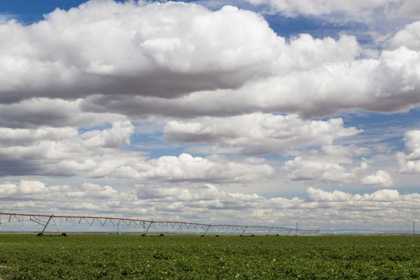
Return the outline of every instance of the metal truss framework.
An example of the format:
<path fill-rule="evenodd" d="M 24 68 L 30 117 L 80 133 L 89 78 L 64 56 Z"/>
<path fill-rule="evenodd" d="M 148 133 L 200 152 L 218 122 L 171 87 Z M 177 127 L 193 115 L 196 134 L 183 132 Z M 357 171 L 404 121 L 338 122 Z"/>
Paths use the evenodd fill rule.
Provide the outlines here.
<path fill-rule="evenodd" d="M 24 220 L 29 218 L 29 221 L 37 224 L 43 227 L 42 231 L 37 235 L 40 236 L 45 233 L 48 226 L 54 227 L 57 233 L 66 236 L 62 231 L 62 222 L 72 223 L 75 230 L 77 225 L 83 224 L 89 225 L 89 229 L 93 226 L 99 226 L 99 231 L 122 233 L 133 233 L 142 234 L 142 236 L 153 235 L 164 236 L 164 234 L 201 234 L 202 237 L 209 234 L 236 234 L 243 236 L 268 235 L 318 235 L 320 230 L 307 230 L 295 228 L 260 226 L 228 225 L 218 225 L 199 223 L 168 221 L 159 221 L 112 217 L 84 216 L 51 215 L 31 214 L 4 213 L 0 213 L 0 230 L 3 221 L 2 218 L 7 222 L 17 221 L 22 224 L 22 231 L 24 226 Z M 109 227 L 112 227 L 113 231 L 108 231 Z"/>

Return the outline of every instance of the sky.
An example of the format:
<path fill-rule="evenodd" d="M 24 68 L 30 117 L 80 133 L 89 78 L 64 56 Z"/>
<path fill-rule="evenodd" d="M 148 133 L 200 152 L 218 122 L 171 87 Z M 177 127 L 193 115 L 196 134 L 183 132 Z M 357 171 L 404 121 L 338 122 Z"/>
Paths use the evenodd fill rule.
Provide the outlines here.
<path fill-rule="evenodd" d="M 108 215 L 159 220 L 289 226 L 297 222 L 304 228 L 327 230 L 373 230 L 388 231 L 409 230 L 420 214 L 420 52 L 420 2 L 413 0 L 372 0 L 358 1 L 336 0 L 245 0 L 167 1 L 57 0 L 39 1 L 18 0 L 0 2 L 0 212 Z"/>

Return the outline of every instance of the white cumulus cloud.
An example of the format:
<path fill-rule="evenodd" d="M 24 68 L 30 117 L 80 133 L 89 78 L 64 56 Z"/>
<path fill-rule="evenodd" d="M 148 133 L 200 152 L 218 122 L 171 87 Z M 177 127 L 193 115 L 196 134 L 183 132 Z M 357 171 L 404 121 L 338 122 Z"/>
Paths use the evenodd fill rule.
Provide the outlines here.
<path fill-rule="evenodd" d="M 120 177 L 130 177 L 140 179 L 155 179 L 181 181 L 202 181 L 225 182 L 254 182 L 265 178 L 273 174 L 274 170 L 270 165 L 257 163 L 253 164 L 245 162 L 234 162 L 223 156 L 210 156 L 205 158 L 192 156 L 184 153 L 178 157 L 170 156 L 164 156 L 157 159 L 153 159 L 147 162 L 139 163 L 133 166 L 125 166 L 118 168 L 115 172 L 115 176 Z"/>
<path fill-rule="evenodd" d="M 408 131 L 405 135 L 405 151 L 397 153 L 397 157 L 399 164 L 401 174 L 402 173 L 420 173 L 420 130 L 414 130 L 412 131 Z"/>
<path fill-rule="evenodd" d="M 62 97 L 68 98 L 82 97 L 97 93 L 169 97 L 171 98 L 197 90 L 239 87 L 249 78 L 270 73 L 272 61 L 277 59 L 284 41 L 273 32 L 263 18 L 255 13 L 227 6 L 218 11 L 213 12 L 199 5 L 173 2 L 161 3 L 98 1 L 89 1 L 79 7 L 64 11 L 58 9 L 46 16 L 45 20 L 27 26 L 13 20 L 0 25 L 0 34 L 4 41 L 0 48 L 0 101 L 18 100 L 33 97 Z"/>
<path fill-rule="evenodd" d="M 296 157 L 296 158 L 285 163 L 283 169 L 289 172 L 286 178 L 296 181 L 302 180 L 303 181 L 318 181 L 326 183 L 349 183 L 353 182 L 356 178 L 356 176 L 353 172 L 349 171 L 343 166 L 337 163 L 331 163 L 320 161 L 306 160 L 300 157 Z"/>
<path fill-rule="evenodd" d="M 189 121 L 171 121 L 164 127 L 165 139 L 169 141 L 175 141 L 189 143 L 198 143 L 203 142 L 223 144 L 232 147 L 237 147 L 241 148 L 243 153 L 255 155 L 281 153 L 291 150 L 314 146 L 318 146 L 332 144 L 335 139 L 357 135 L 363 131 L 353 127 L 345 128 L 342 119 L 330 119 L 327 121 L 315 121 L 303 120 L 295 115 L 289 115 L 285 116 L 256 113 L 252 114 L 225 118 L 205 118 Z"/>
<path fill-rule="evenodd" d="M 393 181 L 391 176 L 388 172 L 381 170 L 380 170 L 375 173 L 376 174 L 365 176 L 363 179 L 363 184 L 368 185 L 372 185 L 385 187 L 389 187 L 393 185 Z"/>

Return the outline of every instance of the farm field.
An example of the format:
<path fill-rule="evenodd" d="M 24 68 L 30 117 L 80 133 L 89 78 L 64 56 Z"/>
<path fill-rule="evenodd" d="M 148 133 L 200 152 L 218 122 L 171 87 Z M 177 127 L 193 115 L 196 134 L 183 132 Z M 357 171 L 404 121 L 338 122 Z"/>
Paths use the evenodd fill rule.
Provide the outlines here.
<path fill-rule="evenodd" d="M 37 237 L 33 235 L 13 234 L 2 234 L 0 238 L 0 279 L 7 279 L 420 279 L 420 237 L 406 236 L 315 236 L 311 237 L 279 236 L 258 236 L 253 238 L 233 236 L 222 236 L 218 238 L 211 236 L 203 237 L 186 235 L 158 237 L 142 237 L 138 235 L 105 235 L 71 234 L 67 237 Z"/>

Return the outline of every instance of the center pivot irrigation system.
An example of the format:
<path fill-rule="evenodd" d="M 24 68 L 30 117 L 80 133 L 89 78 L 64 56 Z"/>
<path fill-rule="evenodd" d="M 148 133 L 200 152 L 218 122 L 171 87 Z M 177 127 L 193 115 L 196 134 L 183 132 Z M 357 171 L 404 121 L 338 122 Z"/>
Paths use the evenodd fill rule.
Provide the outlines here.
<path fill-rule="evenodd" d="M 55 228 L 55 232 L 63 236 L 68 236 L 63 232 L 63 228 L 68 229 L 72 227 L 72 231 L 76 233 L 76 227 L 88 226 L 89 232 L 94 228 L 97 232 L 122 233 L 137 233 L 143 236 L 152 235 L 164 236 L 166 234 L 199 234 L 203 237 L 207 234 L 215 234 L 217 238 L 219 234 L 238 234 L 242 236 L 269 235 L 318 235 L 320 230 L 306 230 L 295 228 L 260 226 L 228 225 L 218 225 L 198 223 L 167 221 L 157 221 L 128 218 L 109 217 L 87 216 L 49 215 L 34 214 L 0 213 L 0 230 L 3 222 L 20 222 L 23 230 L 25 220 L 38 224 L 39 231 L 38 236 L 43 236 L 47 231 L 48 226 Z"/>

